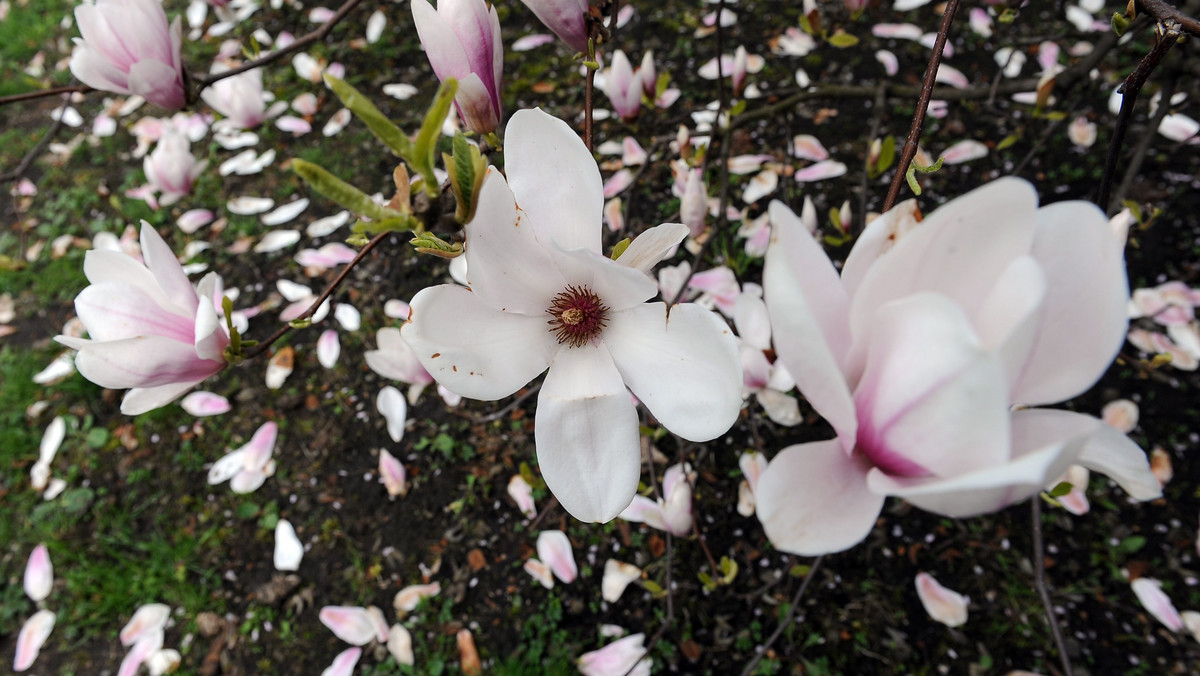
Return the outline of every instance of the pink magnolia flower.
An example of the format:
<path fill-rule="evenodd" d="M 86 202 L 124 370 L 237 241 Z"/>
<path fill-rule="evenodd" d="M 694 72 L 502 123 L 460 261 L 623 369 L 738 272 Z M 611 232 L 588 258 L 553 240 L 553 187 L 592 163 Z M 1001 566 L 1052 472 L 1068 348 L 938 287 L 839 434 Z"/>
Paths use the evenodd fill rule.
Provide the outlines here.
<path fill-rule="evenodd" d="M 640 235 L 616 261 L 601 254 L 602 181 L 594 158 L 567 124 L 539 110 L 522 110 L 511 117 L 505 138 L 507 181 L 492 167 L 483 181 L 475 219 L 466 226 L 467 288 L 450 284 L 425 289 L 412 298 L 412 313 L 401 334 L 428 371 L 446 387 L 466 397 L 492 401 L 510 395 L 549 368 L 538 398 L 535 439 L 540 468 L 548 486 L 569 513 L 583 521 L 606 521 L 621 513 L 636 493 L 641 463 L 637 412 L 627 386 L 665 427 L 690 440 L 709 440 L 727 431 L 740 409 L 740 363 L 731 330 L 720 319 L 694 304 L 674 305 L 668 317 L 666 303 L 648 303 L 658 290 L 648 271 L 685 236 L 685 225 L 663 224 Z"/>
<path fill-rule="evenodd" d="M 847 259 L 840 276 L 818 243 L 782 203 L 771 204 L 774 238 L 765 263 L 764 284 L 776 350 L 807 400 L 833 425 L 837 439 L 788 447 L 774 457 L 757 486 L 758 514 L 770 539 L 784 551 L 808 555 L 847 549 L 868 535 L 887 496 L 901 497 L 926 510 L 954 518 L 994 511 L 1035 494 L 1074 463 L 1107 473 L 1139 500 L 1161 495 L 1143 451 L 1122 434 L 1090 416 L 1058 410 L 1012 408 L 1060 402 L 1086 390 L 1099 378 L 1123 342 L 1129 296 L 1121 244 L 1102 213 L 1089 203 L 1069 202 L 1038 208 L 1035 190 L 1027 182 L 1004 178 L 950 202 L 917 223 L 914 204 L 894 209 L 870 224 Z"/>
<path fill-rule="evenodd" d="M 497 11 L 482 0 L 439 0 L 436 11 L 426 0 L 412 0 L 412 11 L 418 34 L 438 80 L 453 78 L 459 81 L 455 104 L 468 129 L 483 134 L 494 132 L 501 119 L 500 89 L 503 66 L 503 48 Z"/>
<path fill-rule="evenodd" d="M 262 68 L 257 68 L 218 81 L 202 91 L 201 97 L 204 101 L 228 120 L 228 125 L 237 129 L 251 129 L 261 124 L 267 116 L 262 79 Z M 225 68 L 214 68 L 214 73 L 221 72 Z"/>
<path fill-rule="evenodd" d="M 197 161 L 190 151 L 190 144 L 185 136 L 173 131 L 164 135 L 158 142 L 154 151 L 143 159 L 143 168 L 150 186 L 162 194 L 158 204 L 168 206 L 191 193 L 194 182 L 203 172 L 207 165 L 207 161 Z"/>
<path fill-rule="evenodd" d="M 539 20 L 573 50 L 584 53 L 588 52 L 588 37 L 585 17 L 588 11 L 588 0 L 521 0 L 536 15 Z"/>
<path fill-rule="evenodd" d="M 216 309 L 221 297 L 221 278 L 212 272 L 194 288 L 175 256 L 153 227 L 143 220 L 140 240 L 144 263 L 117 251 L 93 250 L 85 255 L 84 272 L 91 284 L 75 298 L 75 311 L 86 327 L 91 340 L 60 335 L 55 340 L 78 351 L 74 365 L 84 377 L 101 386 L 114 389 L 129 388 L 120 408 L 127 415 L 135 415 L 163 406 L 225 367 L 224 351 L 230 340 Z"/>
<path fill-rule="evenodd" d="M 169 26 L 160 0 L 96 0 L 79 5 L 74 12 L 82 37 L 78 38 L 70 62 L 70 70 L 79 80 L 94 88 L 115 93 L 140 95 L 150 102 L 168 109 L 181 109 L 186 103 L 181 56 L 181 26 L 179 16 Z"/>
<path fill-rule="evenodd" d="M 604 83 L 604 89 L 610 100 L 616 113 L 624 120 L 628 121 L 637 117 L 640 109 L 644 83 L 640 75 L 635 75 L 631 63 L 623 51 L 618 48 L 613 55 L 610 67 L 605 74 Z"/>

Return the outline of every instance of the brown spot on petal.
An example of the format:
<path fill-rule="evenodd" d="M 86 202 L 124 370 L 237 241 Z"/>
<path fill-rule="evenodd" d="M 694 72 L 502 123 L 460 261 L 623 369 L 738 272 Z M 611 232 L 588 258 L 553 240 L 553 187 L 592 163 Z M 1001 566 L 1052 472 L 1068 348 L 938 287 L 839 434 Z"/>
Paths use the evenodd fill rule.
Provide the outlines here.
<path fill-rule="evenodd" d="M 432 359 L 437 358 L 441 356 L 441 353 L 439 352 L 435 353 L 433 353 L 430 358 Z"/>

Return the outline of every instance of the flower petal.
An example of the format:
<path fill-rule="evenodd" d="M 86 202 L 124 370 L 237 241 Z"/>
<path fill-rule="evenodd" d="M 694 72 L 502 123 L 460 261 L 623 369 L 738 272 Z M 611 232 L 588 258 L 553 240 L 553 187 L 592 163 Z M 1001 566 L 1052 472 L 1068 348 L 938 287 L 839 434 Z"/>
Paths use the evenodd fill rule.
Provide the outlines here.
<path fill-rule="evenodd" d="M 566 534 L 558 530 L 547 530 L 539 533 L 536 546 L 539 558 L 547 565 L 558 579 L 564 583 L 569 584 L 576 579 L 578 572 L 571 543 Z"/>
<path fill-rule="evenodd" d="M 816 410 L 830 422 L 847 451 L 852 447 L 857 434 L 856 411 L 842 367 L 850 342 L 848 313 L 850 301 L 829 258 L 795 214 L 779 201 L 771 202 L 769 211 L 773 225 L 771 242 L 764 266 L 764 294 L 779 359 L 795 379 L 798 387 Z"/>
<path fill-rule="evenodd" d="M 758 480 L 755 492 L 758 516 L 768 537 L 777 548 L 795 554 L 809 556 L 846 550 L 863 540 L 872 529 L 885 499 L 869 490 L 865 478 L 870 467 L 861 454 L 847 456 L 837 439 L 787 447 L 774 457 Z"/>
<path fill-rule="evenodd" d="M 56 616 L 54 612 L 46 608 L 35 613 L 23 624 L 16 641 L 16 648 L 13 666 L 14 671 L 19 672 L 28 670 L 36 660 L 40 650 L 51 633 L 56 621 Z"/>
<path fill-rule="evenodd" d="M 365 645 L 373 640 L 376 635 L 376 628 L 374 620 L 366 608 L 343 606 L 326 606 L 321 609 L 319 616 L 320 621 L 340 639 L 352 645 L 359 646 Z"/>
<path fill-rule="evenodd" d="M 624 382 L 660 422 L 671 431 L 691 441 L 708 441 L 726 432 L 736 419 L 741 407 L 741 363 L 736 341 L 730 329 L 717 315 L 694 304 L 688 303 L 673 306 L 668 313 L 665 303 L 647 303 L 613 315 L 602 339 L 609 347 Z"/>
<path fill-rule="evenodd" d="M 53 567 L 45 544 L 39 544 L 34 549 L 29 558 L 24 572 L 23 583 L 24 590 L 28 597 L 35 602 L 43 601 L 48 597 L 52 589 L 54 577 Z"/>
<path fill-rule="evenodd" d="M 431 375 L 453 392 L 474 399 L 495 400 L 512 394 L 547 368 L 559 347 L 543 316 L 531 317 L 501 312 L 485 304 L 466 288 L 444 285 L 423 289 L 412 299 L 410 320 L 400 329 L 402 336 Z"/>
<path fill-rule="evenodd" d="M 381 389 L 377 399 L 377 409 L 385 419 L 388 433 L 393 441 L 399 443 L 404 435 L 407 410 L 407 403 L 402 393 L 397 389 L 389 385 Z"/>
<path fill-rule="evenodd" d="M 398 664 L 412 666 L 415 661 L 413 650 L 411 633 L 402 625 L 396 624 L 391 626 L 386 644 L 388 651 Z"/>
<path fill-rule="evenodd" d="M 932 619 L 949 627 L 959 627 L 967 622 L 969 599 L 962 595 L 941 585 L 937 580 L 927 573 L 922 572 L 917 575 L 915 582 L 918 595 L 926 611 Z"/>
<path fill-rule="evenodd" d="M 1185 626 L 1182 618 L 1167 595 L 1161 590 L 1161 582 L 1148 578 L 1139 578 L 1130 583 L 1133 591 L 1145 609 L 1160 622 L 1173 631 L 1181 631 Z"/>
<path fill-rule="evenodd" d="M 144 637 L 163 630 L 170 616 L 170 606 L 159 603 L 141 605 L 136 611 L 128 623 L 124 626 L 119 635 L 122 645 L 127 647 L 136 643 Z"/>
<path fill-rule="evenodd" d="M 198 391 L 187 395 L 180 403 L 181 407 L 189 414 L 198 417 L 204 417 L 222 414 L 231 410 L 231 403 L 224 397 L 208 391 Z"/>
<path fill-rule="evenodd" d="M 632 564 L 622 562 L 615 559 L 608 559 L 605 564 L 604 573 L 602 581 L 602 598 L 609 603 L 615 603 L 621 596 L 630 583 L 640 578 L 642 573 L 641 569 Z"/>
<path fill-rule="evenodd" d="M 572 516 L 586 522 L 606 522 L 619 514 L 631 501 L 636 491 L 640 470 L 639 428 L 635 409 L 607 346 L 594 344 L 559 350 L 539 394 L 535 423 L 535 444 L 540 469 L 549 489 Z"/>
<path fill-rule="evenodd" d="M 648 229 L 633 239 L 617 261 L 621 264 L 648 274 L 656 264 L 669 257 L 688 234 L 688 227 L 680 223 L 665 223 Z"/>
<path fill-rule="evenodd" d="M 1080 452 L 1077 462 L 1091 470 L 1101 472 L 1117 482 L 1133 498 L 1143 501 L 1162 497 L 1161 485 L 1153 474 L 1145 452 L 1135 443 L 1122 433 L 1106 424 L 1099 424 Z M 1074 417 L 1095 421 L 1090 416 L 1062 411 L 1055 411 L 1059 417 Z"/>
<path fill-rule="evenodd" d="M 1023 374 L 1013 394 L 1013 402 L 1030 405 L 1058 402 L 1078 395 L 1091 386 L 1104 372 L 1122 345 L 1128 325 L 1127 307 L 1130 297 L 1121 242 L 1114 235 L 1103 212 L 1087 202 L 1066 202 L 1043 207 L 1037 213 L 1037 228 L 1031 252 L 1045 271 L 1047 292 L 1041 309 L 1042 323 Z"/>
<path fill-rule="evenodd" d="M 513 114 L 506 128 L 506 152 L 505 163 L 509 186 L 518 199 L 518 205 L 530 218 L 542 242 L 555 242 L 563 250 L 583 249 L 598 254 L 601 249 L 601 232 L 600 221 L 603 204 L 603 193 L 601 176 L 596 162 L 579 137 L 566 123 L 538 109 L 520 110 Z"/>
<path fill-rule="evenodd" d="M 294 528 L 288 520 L 281 519 L 276 523 L 275 534 L 275 542 L 273 560 L 275 568 L 280 571 L 297 571 L 304 553 L 303 545 L 297 536 Z"/>
<path fill-rule="evenodd" d="M 321 676 L 351 676 L 357 663 L 361 656 L 363 648 L 355 647 L 346 650 L 338 654 L 331 665 L 322 671 Z"/>
<path fill-rule="evenodd" d="M 379 463 L 379 471 L 386 488 L 390 496 L 403 495 L 407 494 L 406 472 L 402 463 L 386 450 L 380 450 Z"/>

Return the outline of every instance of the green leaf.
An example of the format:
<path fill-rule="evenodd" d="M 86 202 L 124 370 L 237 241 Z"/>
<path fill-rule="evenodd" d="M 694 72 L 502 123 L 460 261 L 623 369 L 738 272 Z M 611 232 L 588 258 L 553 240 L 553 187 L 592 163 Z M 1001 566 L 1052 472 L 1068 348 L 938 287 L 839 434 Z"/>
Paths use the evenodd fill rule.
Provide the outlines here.
<path fill-rule="evenodd" d="M 1073 485 L 1069 482 L 1064 481 L 1057 484 L 1049 491 L 1049 496 L 1056 498 L 1062 497 L 1068 494 L 1073 489 Z"/>
<path fill-rule="evenodd" d="M 349 84 L 329 74 L 324 74 L 325 81 L 339 98 L 344 106 L 349 109 L 368 126 L 372 133 L 396 155 L 406 159 L 413 155 L 413 144 L 404 132 L 387 118 L 374 104 Z"/>
<path fill-rule="evenodd" d="M 86 435 L 85 440 L 89 447 L 96 449 L 103 447 L 107 442 L 110 435 L 107 428 L 97 427 L 90 430 Z"/>
<path fill-rule="evenodd" d="M 258 516 L 261 510 L 258 504 L 251 502 L 245 502 L 240 505 L 236 511 L 236 516 L 241 519 L 249 519 Z"/>
<path fill-rule="evenodd" d="M 432 196 L 438 193 L 438 184 L 434 171 L 434 160 L 437 141 L 441 134 L 441 129 L 452 104 L 457 90 L 457 80 L 448 77 L 441 84 L 429 109 L 426 114 L 421 127 L 414 142 L 414 149 L 411 157 L 406 158 L 415 171 L 425 179 L 425 191 Z"/>
<path fill-rule="evenodd" d="M 859 43 L 859 39 L 855 36 L 844 32 L 837 32 L 828 37 L 828 43 L 835 47 L 844 48 L 853 47 Z"/>
<path fill-rule="evenodd" d="M 294 158 L 291 165 L 294 172 L 306 181 L 314 190 L 355 213 L 368 217 L 375 221 L 390 219 L 403 218 L 404 214 L 380 205 L 360 190 L 338 178 L 320 166 L 302 159 Z"/>
<path fill-rule="evenodd" d="M 892 166 L 895 160 L 896 152 L 896 140 L 894 136 L 890 135 L 883 139 L 877 165 L 877 171 L 881 174 Z"/>
<path fill-rule="evenodd" d="M 1021 137 L 1021 132 L 1014 132 L 1003 139 L 995 146 L 997 151 L 1006 149 L 1016 143 Z"/>
<path fill-rule="evenodd" d="M 612 260 L 618 260 L 619 258 L 625 251 L 631 243 L 631 239 L 627 237 L 616 243 L 613 248 L 610 256 Z"/>

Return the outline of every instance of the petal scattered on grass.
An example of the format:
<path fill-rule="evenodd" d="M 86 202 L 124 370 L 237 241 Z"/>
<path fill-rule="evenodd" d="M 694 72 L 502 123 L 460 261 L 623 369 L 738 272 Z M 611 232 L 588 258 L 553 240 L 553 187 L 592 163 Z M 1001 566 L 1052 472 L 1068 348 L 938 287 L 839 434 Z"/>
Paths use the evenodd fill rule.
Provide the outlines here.
<path fill-rule="evenodd" d="M 275 530 L 274 565 L 277 570 L 284 571 L 297 571 L 304 553 L 303 545 L 299 539 L 292 524 L 287 519 L 281 519 L 277 522 Z"/>
<path fill-rule="evenodd" d="M 22 672 L 28 670 L 36 660 L 41 648 L 51 633 L 55 624 L 56 614 L 46 608 L 35 613 L 24 623 L 17 637 L 15 655 L 13 665 L 14 672 Z"/>
<path fill-rule="evenodd" d="M 1160 581 L 1149 578 L 1139 578 L 1130 583 L 1133 591 L 1143 606 L 1154 618 L 1173 631 L 1181 631 L 1185 626 L 1182 618 L 1167 595 L 1162 590 Z"/>
<path fill-rule="evenodd" d="M 957 627 L 967 623 L 969 599 L 962 595 L 941 585 L 937 580 L 927 573 L 922 572 L 917 575 L 915 582 L 919 598 L 931 618 L 950 627 Z"/>

